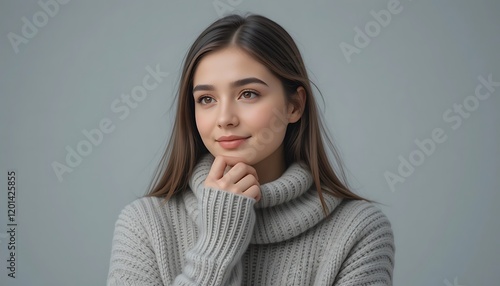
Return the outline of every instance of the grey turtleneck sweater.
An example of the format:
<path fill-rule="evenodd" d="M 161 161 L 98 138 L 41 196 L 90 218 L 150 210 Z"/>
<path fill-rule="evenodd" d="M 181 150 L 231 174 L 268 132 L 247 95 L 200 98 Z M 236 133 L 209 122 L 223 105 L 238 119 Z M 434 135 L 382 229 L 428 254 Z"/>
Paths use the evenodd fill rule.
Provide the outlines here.
<path fill-rule="evenodd" d="M 206 155 L 198 163 L 189 182 L 189 189 L 171 198 L 166 204 L 162 204 L 161 198 L 145 197 L 136 200 L 122 210 L 115 225 L 107 285 L 333 285 L 337 286 L 360 285 L 392 285 L 395 251 L 393 234 L 390 223 L 382 211 L 369 202 L 354 200 L 344 200 L 325 194 L 325 200 L 330 214 L 325 217 L 309 170 L 296 163 L 292 164 L 278 180 L 261 185 L 262 198 L 259 202 L 247 197 L 220 190 L 204 187 L 203 183 L 210 170 L 213 160 L 212 155 Z"/>

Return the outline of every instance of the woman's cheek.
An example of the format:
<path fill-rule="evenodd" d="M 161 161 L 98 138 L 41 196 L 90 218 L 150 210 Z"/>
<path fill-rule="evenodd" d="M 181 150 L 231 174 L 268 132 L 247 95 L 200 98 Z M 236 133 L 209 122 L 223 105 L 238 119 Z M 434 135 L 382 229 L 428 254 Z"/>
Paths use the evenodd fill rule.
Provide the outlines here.
<path fill-rule="evenodd" d="M 196 123 L 198 131 L 203 140 L 209 133 L 209 121 L 204 118 L 200 116 L 196 116 Z"/>

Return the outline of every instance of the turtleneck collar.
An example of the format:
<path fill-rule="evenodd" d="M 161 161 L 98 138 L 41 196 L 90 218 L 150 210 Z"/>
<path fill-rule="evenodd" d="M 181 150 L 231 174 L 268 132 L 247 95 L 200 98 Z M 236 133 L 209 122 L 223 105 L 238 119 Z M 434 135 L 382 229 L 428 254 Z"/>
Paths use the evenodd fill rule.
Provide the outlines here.
<path fill-rule="evenodd" d="M 274 243 L 286 240 L 296 236 L 308 230 L 324 219 L 325 215 L 317 192 L 313 186 L 313 179 L 311 173 L 304 164 L 292 163 L 279 179 L 261 185 L 261 200 L 255 204 L 256 216 L 256 222 L 251 241 L 252 244 L 261 244 Z M 192 192 L 184 192 L 184 197 L 188 211 L 196 221 L 199 213 L 198 208 L 196 192 L 203 190 L 203 184 L 211 168 L 214 158 L 211 154 L 205 154 L 195 167 L 189 182 L 189 186 Z M 323 195 L 329 214 L 339 205 L 342 199 L 334 197 L 328 194 Z"/>

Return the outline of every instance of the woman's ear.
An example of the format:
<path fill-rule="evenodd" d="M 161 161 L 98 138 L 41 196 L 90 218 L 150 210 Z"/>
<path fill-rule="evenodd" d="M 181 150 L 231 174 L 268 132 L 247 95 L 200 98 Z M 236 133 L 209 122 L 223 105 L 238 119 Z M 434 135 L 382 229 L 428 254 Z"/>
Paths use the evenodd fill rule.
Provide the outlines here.
<path fill-rule="evenodd" d="M 289 101 L 288 107 L 288 111 L 287 116 L 289 123 L 294 123 L 298 121 L 301 117 L 303 113 L 305 107 L 306 99 L 306 94 L 305 89 L 301 86 L 299 86 L 296 92 Z"/>

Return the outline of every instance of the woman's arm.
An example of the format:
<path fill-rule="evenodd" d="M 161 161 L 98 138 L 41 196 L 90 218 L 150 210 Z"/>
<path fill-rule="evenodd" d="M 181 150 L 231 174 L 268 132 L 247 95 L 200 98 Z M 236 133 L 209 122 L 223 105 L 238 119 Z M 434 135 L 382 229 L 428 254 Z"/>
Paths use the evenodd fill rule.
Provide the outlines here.
<path fill-rule="evenodd" d="M 153 248 L 148 238 L 147 231 L 144 227 L 141 218 L 142 209 L 138 203 L 134 202 L 123 209 L 116 222 L 113 236 L 111 256 L 107 284 L 108 286 L 137 285 L 149 285 L 153 286 L 163 285 L 155 255 Z"/>
<path fill-rule="evenodd" d="M 174 285 L 241 285 L 242 271 L 241 264 L 235 268 L 249 245 L 256 217 L 254 207 L 255 200 L 247 197 L 216 189 L 204 187 L 203 191 L 199 192 L 200 214 L 200 238 L 194 247 L 186 253 L 186 264 L 181 275 L 176 278 Z"/>
<path fill-rule="evenodd" d="M 255 221 L 254 199 L 224 191 L 204 187 L 197 192 L 200 213 L 198 222 L 196 222 L 199 227 L 199 238 L 194 247 L 185 253 L 186 263 L 182 269 L 182 273 L 172 273 L 171 269 L 180 268 L 180 265 L 168 267 L 168 263 L 180 263 L 179 261 L 169 260 L 158 262 L 151 243 L 146 227 L 147 223 L 144 209 L 140 209 L 139 204 L 132 204 L 126 207 L 119 216 L 115 226 L 108 280 L 108 285 L 165 285 L 164 281 L 169 281 L 170 285 L 240 285 L 242 274 L 241 264 L 238 264 L 249 243 Z M 160 271 L 160 267 L 168 268 Z M 165 277 L 160 276 L 163 272 Z"/>
<path fill-rule="evenodd" d="M 229 164 L 230 158 L 218 156 L 214 161 L 204 183 L 195 183 L 192 190 L 198 201 L 199 216 L 196 222 L 199 229 L 199 237 L 194 247 L 184 254 L 186 263 L 182 268 L 182 272 L 176 277 L 177 273 L 162 278 L 160 273 L 170 273 L 165 269 L 167 263 L 181 263 L 177 261 L 165 261 L 157 262 L 144 225 L 149 225 L 147 220 L 152 218 L 142 215 L 146 212 L 133 211 L 132 207 L 126 208 L 117 221 L 113 242 L 111 264 L 107 285 L 163 285 L 163 281 L 173 281 L 173 285 L 240 285 L 242 276 L 241 258 L 250 243 L 256 217 L 254 206 L 255 202 L 260 198 L 260 188 L 255 169 L 243 163 Z M 173 225 L 184 223 L 181 221 L 172 221 Z"/>

